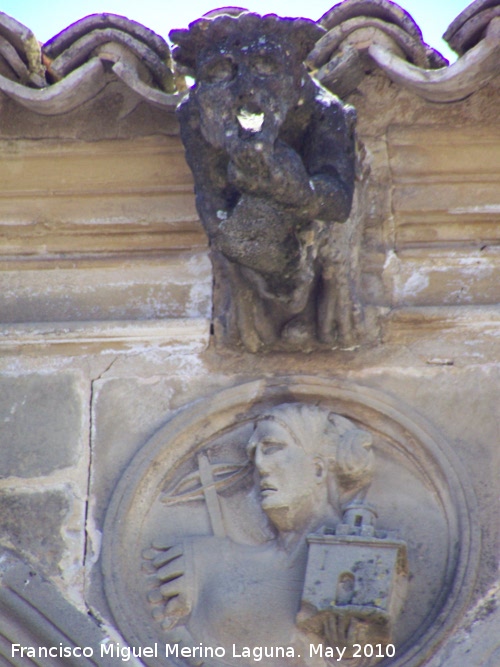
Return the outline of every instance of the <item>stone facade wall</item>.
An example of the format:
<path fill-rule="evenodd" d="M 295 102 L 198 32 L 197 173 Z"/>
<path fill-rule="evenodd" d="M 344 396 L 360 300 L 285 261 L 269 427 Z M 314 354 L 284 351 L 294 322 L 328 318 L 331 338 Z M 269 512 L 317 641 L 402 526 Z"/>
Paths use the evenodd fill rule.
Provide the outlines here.
<path fill-rule="evenodd" d="M 49 121 L 5 98 L 1 99 L 0 176 L 0 543 L 51 582 L 73 607 L 92 614 L 114 636 L 113 619 L 104 595 L 100 560 L 105 517 L 114 488 L 139 450 L 174 416 L 191 404 L 208 405 L 220 392 L 259 380 L 271 380 L 284 388 L 304 377 L 340 384 L 356 393 L 370 392 L 426 423 L 448 444 L 466 481 L 469 519 L 479 539 L 471 542 L 478 571 L 468 573 L 469 594 L 453 628 L 447 630 L 438 652 L 419 663 L 428 667 L 456 667 L 467 653 L 471 667 L 494 667 L 498 654 L 498 559 L 500 540 L 498 493 L 500 478 L 499 420 L 500 360 L 499 323 L 499 187 L 498 78 L 465 100 L 444 104 L 426 101 L 404 90 L 379 71 L 370 74 L 348 98 L 358 112 L 358 181 L 354 214 L 346 224 L 361 229 L 356 258 L 355 291 L 368 335 L 356 348 L 307 353 L 250 354 L 215 346 L 211 330 L 213 280 L 206 239 L 195 212 L 191 175 L 184 159 L 175 116 L 142 102 L 120 117 L 127 95 L 116 81 L 85 106 Z M 423 560 L 430 545 L 412 545 Z M 411 520 L 407 521 L 407 539 L 411 541 Z"/>

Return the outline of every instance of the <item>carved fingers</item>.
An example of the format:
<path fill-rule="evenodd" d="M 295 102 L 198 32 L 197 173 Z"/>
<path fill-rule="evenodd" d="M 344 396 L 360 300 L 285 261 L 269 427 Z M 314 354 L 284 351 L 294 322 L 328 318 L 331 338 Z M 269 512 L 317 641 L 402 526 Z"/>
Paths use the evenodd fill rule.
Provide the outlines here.
<path fill-rule="evenodd" d="M 162 627 L 166 630 L 176 625 L 180 619 L 188 614 L 190 610 L 187 602 L 186 587 L 184 576 L 186 570 L 183 547 L 182 543 L 169 546 L 153 546 L 143 552 L 143 571 L 147 574 L 152 576 L 152 587 L 147 596 L 148 601 L 152 606 L 152 615 L 154 619 L 161 623 Z"/>
<path fill-rule="evenodd" d="M 314 191 L 308 174 L 300 156 L 296 151 L 282 142 L 269 146 L 259 141 L 239 141 L 233 145 L 228 166 L 228 179 L 231 184 L 243 193 L 253 194 L 266 197 L 279 203 L 294 207 L 298 206 L 302 207 L 309 206 L 313 198 Z"/>
<path fill-rule="evenodd" d="M 271 148 L 265 147 L 261 142 L 237 141 L 231 146 L 230 159 L 228 167 L 228 179 L 230 183 L 243 192 L 254 192 L 261 189 L 270 176 L 271 158 Z"/>

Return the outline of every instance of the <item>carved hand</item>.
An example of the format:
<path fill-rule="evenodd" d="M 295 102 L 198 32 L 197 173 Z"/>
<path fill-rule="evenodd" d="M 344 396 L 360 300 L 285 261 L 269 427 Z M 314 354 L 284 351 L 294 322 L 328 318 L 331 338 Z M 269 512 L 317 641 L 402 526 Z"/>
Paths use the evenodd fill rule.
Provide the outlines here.
<path fill-rule="evenodd" d="M 270 198 L 281 204 L 294 207 L 300 206 L 305 209 L 311 206 L 314 198 L 314 191 L 311 185 L 310 180 L 301 158 L 292 148 L 282 142 L 278 142 L 271 147 L 257 139 L 235 141 L 231 146 L 230 159 L 228 167 L 228 179 L 230 183 L 243 193 L 258 195 Z"/>

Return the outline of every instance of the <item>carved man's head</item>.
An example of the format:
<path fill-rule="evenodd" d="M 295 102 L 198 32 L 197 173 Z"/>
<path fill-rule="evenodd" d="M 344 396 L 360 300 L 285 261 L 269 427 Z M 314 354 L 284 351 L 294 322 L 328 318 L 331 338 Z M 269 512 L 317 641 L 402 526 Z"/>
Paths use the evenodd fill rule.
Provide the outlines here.
<path fill-rule="evenodd" d="M 179 46 L 173 51 L 176 61 L 193 71 L 196 83 L 189 96 L 198 107 L 202 132 L 206 140 L 218 148 L 225 148 L 241 135 L 257 134 L 263 143 L 273 143 L 290 109 L 299 103 L 301 92 L 307 72 L 302 62 L 314 44 L 323 33 L 323 29 L 313 22 L 305 19 L 281 19 L 274 15 L 261 16 L 243 11 L 238 16 L 224 14 L 209 18 L 203 18 L 191 24 L 188 30 L 177 30 L 170 33 L 171 40 Z"/>
<path fill-rule="evenodd" d="M 248 451 L 259 473 L 262 508 L 278 529 L 298 530 L 310 523 L 311 518 L 325 514 L 325 509 L 337 504 L 339 495 L 352 495 L 369 485 L 373 471 L 372 437 L 368 432 L 359 428 L 349 420 L 322 408 L 301 404 L 284 404 L 271 410 L 260 418 L 248 445 Z"/>

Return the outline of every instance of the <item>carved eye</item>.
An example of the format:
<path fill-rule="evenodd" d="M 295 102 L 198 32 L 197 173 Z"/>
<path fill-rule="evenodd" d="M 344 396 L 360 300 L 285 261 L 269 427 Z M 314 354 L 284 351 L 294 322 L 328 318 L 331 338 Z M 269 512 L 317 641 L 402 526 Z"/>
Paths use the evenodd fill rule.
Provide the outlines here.
<path fill-rule="evenodd" d="M 225 57 L 221 57 L 208 62 L 203 69 L 201 78 L 208 83 L 221 83 L 231 81 L 235 76 L 237 72 L 237 65 L 229 58 Z"/>
<path fill-rule="evenodd" d="M 251 64 L 251 68 L 257 75 L 265 77 L 266 76 L 272 76 L 278 73 L 279 69 L 278 64 L 275 59 L 267 55 L 259 55 L 253 57 Z"/>
<path fill-rule="evenodd" d="M 285 444 L 278 442 L 271 441 L 267 442 L 263 442 L 261 446 L 261 450 L 264 455 L 271 455 L 277 453 L 285 448 Z"/>

